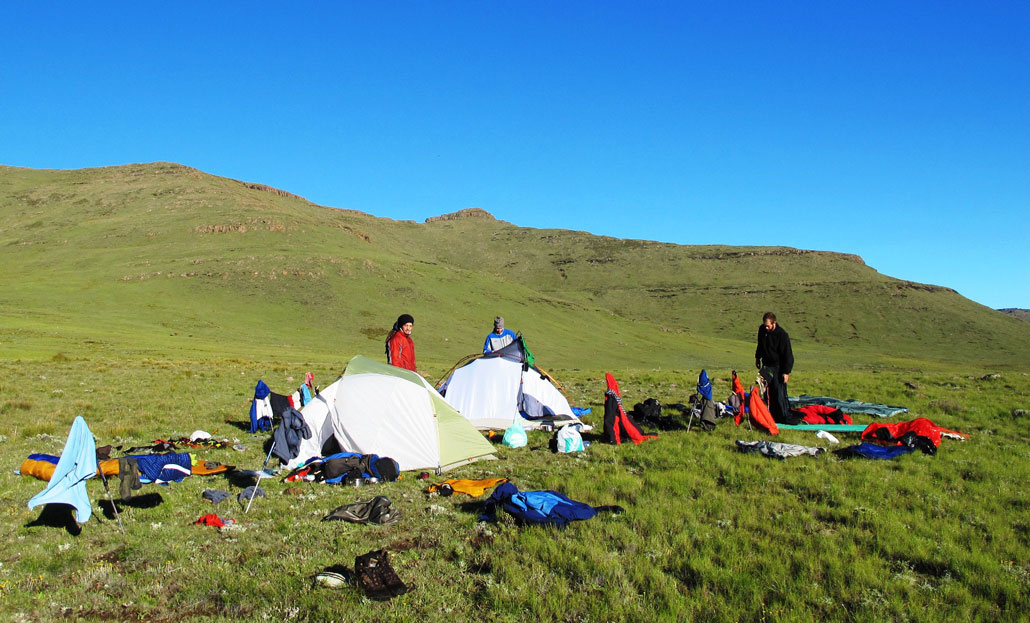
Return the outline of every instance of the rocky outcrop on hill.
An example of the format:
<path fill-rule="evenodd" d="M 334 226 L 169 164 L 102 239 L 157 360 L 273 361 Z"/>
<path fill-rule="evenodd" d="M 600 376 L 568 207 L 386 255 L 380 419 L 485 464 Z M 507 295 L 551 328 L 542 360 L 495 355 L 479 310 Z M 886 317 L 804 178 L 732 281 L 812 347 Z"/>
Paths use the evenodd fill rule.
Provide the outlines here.
<path fill-rule="evenodd" d="M 483 209 L 474 207 L 460 210 L 459 211 L 425 219 L 425 223 L 444 221 L 451 221 L 465 219 L 484 219 L 497 220 L 489 212 Z"/>

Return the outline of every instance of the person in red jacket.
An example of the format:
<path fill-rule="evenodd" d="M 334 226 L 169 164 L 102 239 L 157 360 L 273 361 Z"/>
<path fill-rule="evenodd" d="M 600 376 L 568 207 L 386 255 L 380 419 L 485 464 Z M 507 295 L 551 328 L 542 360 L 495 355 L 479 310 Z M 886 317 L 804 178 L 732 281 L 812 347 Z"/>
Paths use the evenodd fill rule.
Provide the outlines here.
<path fill-rule="evenodd" d="M 386 340 L 386 347 L 387 361 L 391 365 L 417 372 L 414 345 L 411 335 L 414 321 L 410 314 L 401 314 L 395 323 Z"/>

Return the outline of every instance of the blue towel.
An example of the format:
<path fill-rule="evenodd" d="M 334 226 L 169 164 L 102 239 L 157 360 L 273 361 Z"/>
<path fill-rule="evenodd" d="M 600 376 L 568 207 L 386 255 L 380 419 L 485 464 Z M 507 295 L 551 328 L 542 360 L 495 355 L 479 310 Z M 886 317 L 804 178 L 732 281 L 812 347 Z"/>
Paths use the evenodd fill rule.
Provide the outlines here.
<path fill-rule="evenodd" d="M 85 523 L 91 517 L 92 511 L 85 484 L 85 480 L 96 476 L 98 468 L 94 438 L 84 419 L 79 415 L 74 421 L 64 448 L 59 459 L 53 475 L 46 489 L 32 498 L 27 505 L 29 509 L 42 504 L 62 503 L 74 506 L 76 510 L 76 520 L 80 523 Z"/>

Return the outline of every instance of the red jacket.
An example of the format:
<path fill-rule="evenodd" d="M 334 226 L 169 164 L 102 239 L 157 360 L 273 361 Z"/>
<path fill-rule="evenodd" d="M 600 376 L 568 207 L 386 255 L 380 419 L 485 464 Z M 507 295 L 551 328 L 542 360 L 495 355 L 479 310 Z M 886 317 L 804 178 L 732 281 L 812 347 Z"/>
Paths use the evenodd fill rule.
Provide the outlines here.
<path fill-rule="evenodd" d="M 387 340 L 387 359 L 389 364 L 398 367 L 414 371 L 416 371 L 416 363 L 413 339 L 401 331 L 397 331 Z"/>

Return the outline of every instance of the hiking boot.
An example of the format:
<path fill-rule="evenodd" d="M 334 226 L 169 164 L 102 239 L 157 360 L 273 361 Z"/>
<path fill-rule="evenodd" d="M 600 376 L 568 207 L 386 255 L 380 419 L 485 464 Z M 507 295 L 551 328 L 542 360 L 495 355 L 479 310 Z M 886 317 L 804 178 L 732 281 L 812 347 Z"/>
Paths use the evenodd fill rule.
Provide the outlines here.
<path fill-rule="evenodd" d="M 393 596 L 398 596 L 408 592 L 409 588 L 398 576 L 390 564 L 388 558 L 388 553 L 384 550 L 380 550 L 378 560 L 377 571 L 382 582 Z"/>
<path fill-rule="evenodd" d="M 386 555 L 383 550 L 376 550 L 356 557 L 355 564 L 355 575 L 359 584 L 369 598 L 378 601 L 385 601 L 394 596 L 393 592 L 387 587 L 380 574 L 380 554 Z"/>

